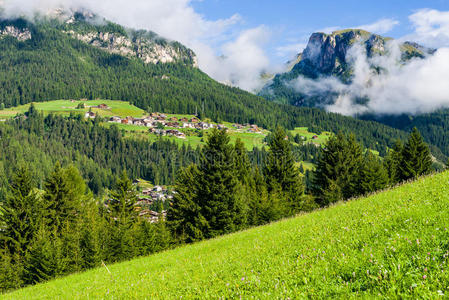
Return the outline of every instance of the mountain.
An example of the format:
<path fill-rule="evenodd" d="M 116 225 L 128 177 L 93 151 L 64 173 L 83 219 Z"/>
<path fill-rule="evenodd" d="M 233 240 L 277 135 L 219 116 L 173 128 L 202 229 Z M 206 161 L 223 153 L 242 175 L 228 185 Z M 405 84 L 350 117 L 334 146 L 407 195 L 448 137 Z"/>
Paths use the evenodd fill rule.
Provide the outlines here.
<path fill-rule="evenodd" d="M 359 45 L 364 54 L 368 58 L 372 58 L 378 56 L 383 56 L 389 53 L 388 43 L 394 40 L 359 29 L 346 29 L 348 30 L 336 31 L 331 34 L 319 33 L 314 33 L 310 38 L 306 49 L 298 55 L 291 68 L 285 73 L 277 74 L 270 83 L 265 86 L 260 93 L 261 96 L 280 102 L 301 106 L 322 107 L 333 103 L 337 94 L 333 92 L 328 92 L 311 95 L 294 88 L 292 82 L 300 77 L 314 80 L 321 78 L 333 78 L 337 79 L 344 84 L 351 84 L 354 73 L 354 62 L 351 56 L 351 51 L 355 45 Z M 405 62 L 413 58 L 424 58 L 427 54 L 432 54 L 435 50 L 426 48 L 411 42 L 406 42 L 399 45 L 401 53 L 401 61 Z M 381 67 L 372 65 L 373 72 L 380 72 Z"/>
<path fill-rule="evenodd" d="M 296 127 L 309 127 L 315 132 L 325 131 L 336 132 L 353 132 L 364 146 L 385 153 L 387 147 L 391 147 L 396 139 L 405 140 L 407 133 L 376 122 L 359 120 L 310 108 L 301 108 L 275 103 L 247 92 L 218 83 L 196 67 L 196 57 L 192 51 L 178 43 L 164 39 L 151 32 L 128 29 L 87 12 L 57 13 L 31 21 L 22 18 L 0 20 L 1 33 L 0 46 L 0 105 L 11 107 L 32 102 L 65 99 L 107 99 L 128 101 L 142 109 L 168 113 L 191 114 L 198 114 L 216 121 L 222 120 L 231 122 L 256 124 L 264 128 L 271 129 L 279 125 L 292 129 Z M 178 54 L 170 60 L 165 59 L 160 53 L 170 53 L 174 51 Z M 151 52 L 151 49 L 165 49 L 160 51 Z M 156 57 L 160 58 L 156 61 L 149 59 Z"/>
<path fill-rule="evenodd" d="M 260 299 L 287 298 L 314 298 L 318 299 L 337 298 L 377 298 L 380 294 L 384 298 L 442 298 L 443 293 L 447 293 L 447 236 L 449 205 L 449 173 L 446 172 L 397 187 L 391 190 L 279 222 L 226 236 L 122 263 L 95 269 L 6 294 L 4 298 L 21 299 L 126 298 L 153 298 L 157 299 L 194 298 L 244 298 L 249 296 Z"/>

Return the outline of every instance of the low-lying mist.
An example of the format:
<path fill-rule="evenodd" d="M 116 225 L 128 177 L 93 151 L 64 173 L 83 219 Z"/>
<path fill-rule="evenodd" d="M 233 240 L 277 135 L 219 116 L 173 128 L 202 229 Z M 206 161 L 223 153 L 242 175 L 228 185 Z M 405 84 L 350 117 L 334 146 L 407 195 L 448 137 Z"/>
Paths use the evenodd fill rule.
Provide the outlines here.
<path fill-rule="evenodd" d="M 406 62 L 401 59 L 402 54 L 399 41 L 392 41 L 387 44 L 386 54 L 369 58 L 364 47 L 358 44 L 354 45 L 347 54 L 347 61 L 353 66 L 353 78 L 351 84 L 344 84 L 335 77 L 326 77 L 314 80 L 301 77 L 288 83 L 297 91 L 309 96 L 314 96 L 326 94 L 338 94 L 335 103 L 325 107 L 328 111 L 340 113 L 346 115 L 353 115 L 366 113 L 381 114 L 415 114 L 432 112 L 440 108 L 449 107 L 449 48 L 441 48 L 434 53 L 423 58 L 414 58 Z M 366 103 L 360 104 L 360 99 L 366 99 Z"/>

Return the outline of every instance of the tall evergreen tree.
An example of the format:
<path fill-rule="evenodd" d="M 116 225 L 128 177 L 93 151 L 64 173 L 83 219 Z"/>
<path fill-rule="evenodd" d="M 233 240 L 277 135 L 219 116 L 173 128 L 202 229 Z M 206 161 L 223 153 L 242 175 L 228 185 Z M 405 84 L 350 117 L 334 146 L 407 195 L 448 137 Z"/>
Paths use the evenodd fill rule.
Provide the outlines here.
<path fill-rule="evenodd" d="M 218 130 L 214 129 L 208 137 L 207 142 L 203 150 L 199 168 L 200 175 L 198 181 L 200 188 L 197 195 L 198 199 L 198 205 L 201 207 L 202 215 L 207 221 L 208 226 L 207 230 L 203 233 L 206 238 L 214 237 L 223 234 L 233 232 L 244 227 L 246 222 L 245 207 L 248 204 L 242 202 L 242 197 L 238 192 L 240 185 L 236 168 L 236 157 L 234 147 L 230 144 L 230 140 L 229 136 L 225 130 Z"/>
<path fill-rule="evenodd" d="M 42 219 L 43 210 L 39 199 L 36 192 L 35 193 L 31 174 L 27 168 L 21 167 L 17 171 L 12 180 L 10 186 L 10 193 L 0 207 L 0 223 L 2 227 L 0 231 L 0 241 L 3 246 L 8 249 L 12 256 L 21 258 L 25 255 Z"/>
<path fill-rule="evenodd" d="M 202 214 L 201 208 L 199 204 L 197 196 L 200 188 L 198 181 L 201 175 L 196 165 L 192 165 L 182 170 L 181 170 L 177 178 L 177 183 L 175 188 L 176 192 L 174 196 L 172 204 L 168 211 L 167 216 L 168 225 L 175 238 L 183 242 L 194 242 L 205 238 L 203 233 L 207 230 L 209 226 L 208 222 Z"/>
<path fill-rule="evenodd" d="M 402 159 L 403 145 L 401 141 L 397 140 L 395 143 L 394 148 L 388 151 L 387 155 L 384 160 L 384 166 L 388 174 L 390 184 L 396 184 L 400 182 L 401 181 L 400 174 L 400 169 L 399 169 L 401 162 L 402 164 Z"/>
<path fill-rule="evenodd" d="M 44 184 L 44 205 L 46 208 L 46 219 L 51 230 L 61 231 L 66 222 L 72 222 L 77 218 L 81 203 L 86 188 L 84 182 L 77 169 L 72 166 L 66 169 L 62 168 L 58 161 L 55 165 L 54 170 L 46 180 Z"/>
<path fill-rule="evenodd" d="M 360 171 L 359 182 L 360 194 L 365 194 L 377 191 L 382 189 L 386 187 L 389 181 L 388 174 L 382 163 L 371 151 L 367 151 L 363 161 L 362 167 Z"/>
<path fill-rule="evenodd" d="M 431 171 L 432 162 L 432 158 L 428 146 L 424 142 L 419 132 L 415 126 L 412 131 L 407 142 L 404 147 L 402 154 L 402 161 L 399 168 L 400 174 L 400 179 L 405 180 L 415 178 L 422 175 L 427 174 Z"/>
<path fill-rule="evenodd" d="M 263 171 L 267 184 L 269 192 L 278 191 L 282 193 L 286 196 L 286 202 L 285 204 L 289 214 L 291 214 L 299 210 L 304 190 L 304 185 L 302 179 L 296 166 L 292 150 L 291 144 L 284 129 L 280 127 L 277 127 L 269 141 L 269 147 L 270 147 Z"/>
<path fill-rule="evenodd" d="M 115 189 L 110 192 L 110 198 L 108 202 L 112 217 L 117 219 L 120 222 L 124 224 L 127 223 L 131 223 L 137 218 L 137 214 L 135 210 L 135 204 L 137 200 L 137 194 L 132 182 L 128 177 L 126 171 L 123 171 L 117 179 Z"/>
<path fill-rule="evenodd" d="M 322 206 L 328 205 L 334 202 L 356 196 L 360 194 L 358 185 L 363 155 L 361 146 L 355 141 L 355 137 L 351 135 L 347 137 L 341 133 L 329 139 L 319 157 L 316 170 L 313 177 L 313 184 L 312 188 L 318 204 Z"/>

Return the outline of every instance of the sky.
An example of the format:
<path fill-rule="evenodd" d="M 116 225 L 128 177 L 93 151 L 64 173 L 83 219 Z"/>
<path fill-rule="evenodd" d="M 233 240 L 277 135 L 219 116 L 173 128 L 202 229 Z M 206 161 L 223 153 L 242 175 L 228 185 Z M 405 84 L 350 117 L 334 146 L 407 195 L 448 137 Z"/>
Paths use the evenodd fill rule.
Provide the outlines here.
<path fill-rule="evenodd" d="M 393 21 L 391 29 L 377 30 L 381 34 L 395 38 L 399 38 L 411 34 L 414 30 L 413 25 L 408 18 L 414 13 L 423 9 L 432 9 L 443 11 L 449 11 L 449 0 L 381 0 L 371 1 L 349 0 L 320 0 L 310 1 L 280 0 L 276 1 L 264 0 L 206 0 L 202 1 L 193 1 L 192 5 L 197 12 L 209 20 L 222 19 L 237 14 L 241 17 L 241 22 L 237 27 L 241 30 L 257 27 L 263 25 L 274 34 L 267 45 L 267 54 L 273 62 L 280 63 L 285 62 L 294 54 L 299 51 L 295 45 L 304 46 L 309 38 L 311 33 L 325 29 L 354 28 L 362 25 L 373 24 L 381 20 L 389 20 Z"/>
<path fill-rule="evenodd" d="M 330 32 L 337 29 L 350 28 L 360 28 L 391 37 L 416 41 L 431 47 L 449 47 L 449 0 L 378 0 L 374 1 L 352 0 L 326 0 L 304 1 L 282 0 L 273 1 L 263 0 L 111 0 L 104 1 L 91 0 L 0 0 L 0 4 L 8 15 L 33 15 L 36 11 L 44 13 L 51 9 L 59 7 L 76 9 L 86 8 L 122 25 L 134 28 L 151 30 L 167 38 L 181 42 L 195 51 L 199 60 L 199 65 L 202 70 L 218 81 L 234 85 L 249 91 L 257 91 L 264 83 L 260 79 L 262 73 L 278 73 L 284 71 L 286 67 L 285 63 L 304 49 L 311 34 L 317 31 Z"/>

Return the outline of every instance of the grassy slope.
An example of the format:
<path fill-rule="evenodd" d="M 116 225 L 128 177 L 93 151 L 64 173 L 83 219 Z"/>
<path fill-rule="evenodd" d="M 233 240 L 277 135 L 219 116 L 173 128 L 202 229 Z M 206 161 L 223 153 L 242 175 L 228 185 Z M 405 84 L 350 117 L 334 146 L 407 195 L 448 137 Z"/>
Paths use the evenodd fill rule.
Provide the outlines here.
<path fill-rule="evenodd" d="M 398 297 L 403 296 L 437 298 L 439 294 L 449 295 L 449 272 L 446 272 L 449 246 L 449 173 L 444 173 L 419 180 L 392 190 L 270 225 L 181 248 L 109 267 L 111 274 L 102 268 L 21 290 L 5 296 L 11 299 L 55 298 L 62 299 L 99 298 L 187 298 L 236 298 L 240 296 L 271 299 L 277 297 L 285 298 L 306 297 L 340 297 L 359 296 Z"/>

